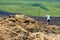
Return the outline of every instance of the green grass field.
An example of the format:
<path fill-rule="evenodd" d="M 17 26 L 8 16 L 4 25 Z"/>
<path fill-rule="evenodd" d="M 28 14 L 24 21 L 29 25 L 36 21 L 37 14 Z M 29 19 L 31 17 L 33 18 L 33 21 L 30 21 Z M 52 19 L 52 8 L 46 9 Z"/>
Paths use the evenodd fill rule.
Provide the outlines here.
<path fill-rule="evenodd" d="M 47 13 L 51 15 L 52 16 L 60 16 L 60 2 L 48 2 L 44 1 L 46 2 L 42 1 L 29 1 L 25 0 L 27 1 L 23 0 L 24 1 L 20 0 L 12 0 L 14 1 L 10 0 L 0 0 L 0 10 L 7 11 L 8 12 L 12 12 L 21 13 L 27 15 L 40 16 L 45 16 Z"/>

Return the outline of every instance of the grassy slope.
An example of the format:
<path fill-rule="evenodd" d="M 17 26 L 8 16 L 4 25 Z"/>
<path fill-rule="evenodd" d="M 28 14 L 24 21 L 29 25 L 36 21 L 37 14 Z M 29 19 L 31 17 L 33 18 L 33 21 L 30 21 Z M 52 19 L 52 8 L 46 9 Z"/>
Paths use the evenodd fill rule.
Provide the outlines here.
<path fill-rule="evenodd" d="M 3 1 L 43 1 L 47 2 L 45 1 L 52 2 L 57 2 L 55 1 L 59 2 L 60 0 L 0 0 Z"/>
<path fill-rule="evenodd" d="M 28 15 L 41 16 L 45 16 L 46 14 L 47 13 L 48 13 L 53 16 L 60 16 L 60 2 L 47 2 L 35 1 L 25 1 L 17 0 L 19 1 L 12 0 L 14 1 L 10 0 L 7 0 L 3 1 L 5 0 L 0 0 L 0 10 L 2 10 L 10 12 L 18 12 Z M 41 5 L 44 5 L 42 6 L 46 8 L 50 11 L 45 10 L 41 8 Z M 37 6 L 28 5 L 31 4 L 41 4 Z"/>

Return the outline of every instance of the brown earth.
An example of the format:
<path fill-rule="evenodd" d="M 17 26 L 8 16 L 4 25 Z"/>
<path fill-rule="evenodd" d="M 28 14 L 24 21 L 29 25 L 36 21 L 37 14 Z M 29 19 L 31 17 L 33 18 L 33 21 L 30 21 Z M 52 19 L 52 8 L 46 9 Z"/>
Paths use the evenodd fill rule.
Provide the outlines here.
<path fill-rule="evenodd" d="M 38 21 L 34 19 L 24 15 L 9 15 L 11 16 L 4 17 L 0 17 L 0 40 L 60 40 L 60 26 L 52 25 L 47 25 L 44 23 L 40 21 Z"/>
<path fill-rule="evenodd" d="M 51 16 L 50 23 L 50 25 L 55 25 L 60 26 L 60 17 L 55 17 Z M 40 21 L 46 23 L 47 22 L 46 17 L 42 17 L 34 16 L 29 16 L 32 18 L 37 19 L 35 20 Z"/>

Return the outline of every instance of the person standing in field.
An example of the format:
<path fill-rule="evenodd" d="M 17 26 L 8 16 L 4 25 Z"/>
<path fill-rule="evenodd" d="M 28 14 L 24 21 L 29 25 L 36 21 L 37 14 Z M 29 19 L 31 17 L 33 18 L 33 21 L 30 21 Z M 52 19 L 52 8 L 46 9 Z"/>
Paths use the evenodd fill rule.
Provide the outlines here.
<path fill-rule="evenodd" d="M 46 15 L 47 21 L 47 25 L 49 25 L 50 21 L 50 15 Z"/>

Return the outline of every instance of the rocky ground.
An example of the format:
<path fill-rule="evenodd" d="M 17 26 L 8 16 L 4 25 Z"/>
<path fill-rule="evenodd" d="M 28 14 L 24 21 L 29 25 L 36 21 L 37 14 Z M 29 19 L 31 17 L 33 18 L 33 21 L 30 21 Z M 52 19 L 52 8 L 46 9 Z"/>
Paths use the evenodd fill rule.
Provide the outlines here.
<path fill-rule="evenodd" d="M 47 25 L 44 23 L 40 21 L 38 21 L 34 19 L 24 15 L 20 15 L 16 14 L 18 15 L 12 15 L 5 17 L 0 17 L 0 40 L 60 40 L 60 26 L 52 25 Z"/>

